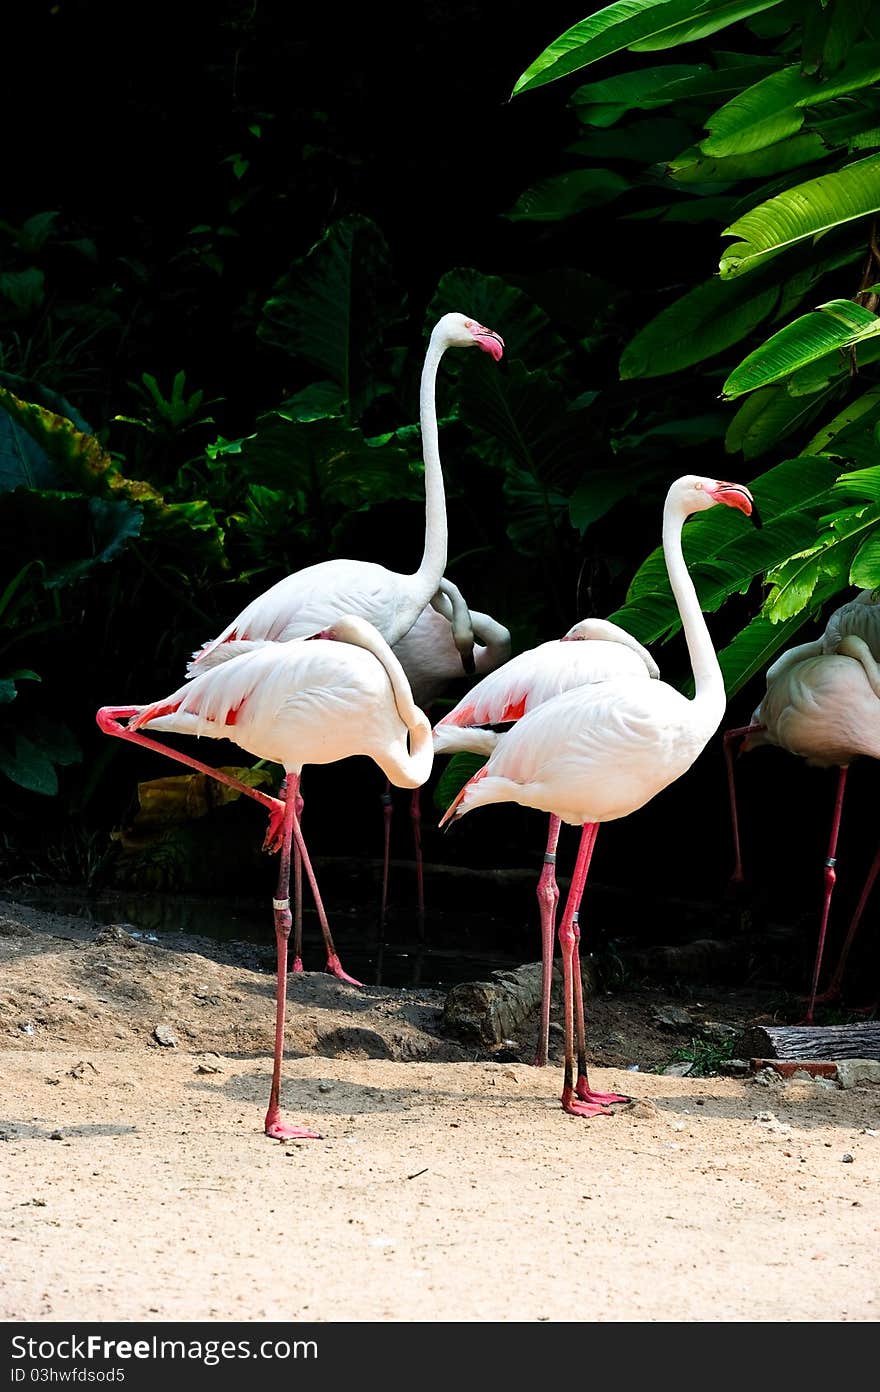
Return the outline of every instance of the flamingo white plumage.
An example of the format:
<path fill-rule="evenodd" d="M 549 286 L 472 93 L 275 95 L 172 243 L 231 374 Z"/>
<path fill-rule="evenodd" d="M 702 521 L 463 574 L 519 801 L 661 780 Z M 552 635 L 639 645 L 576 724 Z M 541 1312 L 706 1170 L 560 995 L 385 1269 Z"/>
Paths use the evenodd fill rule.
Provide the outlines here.
<path fill-rule="evenodd" d="M 396 786 L 415 788 L 428 778 L 433 760 L 430 723 L 416 705 L 402 668 L 382 636 L 360 616 L 342 616 L 320 634 L 283 643 L 265 642 L 203 672 L 164 699 L 146 705 L 101 709 L 96 718 L 104 731 L 146 745 L 234 786 L 236 781 L 139 733 L 144 729 L 231 740 L 251 754 L 283 765 L 289 781 L 298 778 L 305 763 L 329 763 L 357 754 L 370 756 Z M 273 905 L 277 952 L 276 1029 L 273 1075 L 265 1132 L 275 1139 L 315 1136 L 312 1132 L 286 1126 L 280 1117 L 280 1089 L 284 1033 L 288 942 L 292 921 L 289 887 L 292 844 L 298 847 L 331 953 L 335 951 L 314 874 L 300 829 L 295 798 L 288 793 L 285 803 L 252 789 L 243 790 L 270 808 L 272 818 L 267 839 L 280 849 L 279 879 Z"/>
<path fill-rule="evenodd" d="M 766 671 L 766 691 L 748 726 L 726 731 L 725 740 L 735 851 L 734 882 L 742 882 L 743 872 L 733 772 L 733 745 L 740 740 L 743 751 L 763 745 L 775 745 L 805 759 L 809 765 L 839 768 L 829 844 L 824 867 L 824 893 L 819 932 L 805 1023 L 813 1021 L 833 892 L 837 876 L 837 848 L 848 769 L 858 756 L 880 757 L 880 603 L 874 591 L 864 590 L 832 614 L 821 637 L 784 652 Z M 880 867 L 879 850 L 870 870 L 824 1000 L 837 998 L 851 946 Z"/>
<path fill-rule="evenodd" d="M 430 706 L 462 672 L 460 641 L 456 640 L 455 621 L 429 605 L 421 614 L 412 627 L 393 648 L 407 676 L 417 705 L 427 712 Z M 474 642 L 473 663 L 475 674 L 481 676 L 494 670 L 509 659 L 511 642 L 509 631 L 491 616 L 475 610 L 469 611 L 457 588 L 446 579 L 445 588 L 455 613 L 467 612 Z M 420 788 L 412 792 L 410 808 L 416 863 L 418 913 L 423 918 L 425 908 L 421 832 Z M 381 915 L 384 919 L 387 906 L 391 826 L 393 807 L 389 784 L 382 796 L 384 819 L 384 846 Z"/>
<path fill-rule="evenodd" d="M 399 642 L 429 605 L 436 605 L 450 622 L 463 670 L 472 670 L 473 635 L 469 627 L 467 611 L 456 590 L 444 580 L 448 538 L 444 485 L 440 459 L 436 405 L 436 379 L 440 361 L 448 348 L 478 347 L 498 362 L 504 352 L 503 338 L 463 313 L 447 313 L 437 323 L 432 331 L 423 365 L 420 386 L 420 418 L 425 480 L 425 535 L 422 562 L 413 574 L 403 574 L 371 562 L 340 558 L 319 563 L 290 574 L 252 601 L 219 635 L 193 654 L 186 674 L 191 677 L 231 655 L 242 654 L 253 641 L 286 641 L 313 633 L 343 615 L 357 615 L 371 623 L 392 647 Z M 301 935 L 301 866 L 297 847 L 294 854 L 298 939 Z M 283 796 L 295 799 L 298 819 L 304 810 L 298 775 L 284 785 Z M 353 983 L 327 941 L 327 971 Z M 303 970 L 299 951 L 295 952 L 294 970 Z"/>
<path fill-rule="evenodd" d="M 619 677 L 575 688 L 548 700 L 524 715 L 498 743 L 485 766 L 466 784 L 443 818 L 444 823 L 483 805 L 510 801 L 545 811 L 582 828 L 581 841 L 559 932 L 563 971 L 565 1069 L 561 1106 L 570 1114 L 586 1117 L 610 1113 L 605 1100 L 589 1088 L 579 955 L 578 914 L 599 825 L 634 812 L 687 771 L 720 724 L 726 701 L 722 674 L 682 552 L 681 533 L 687 516 L 722 502 L 757 518 L 751 493 L 743 485 L 687 475 L 671 484 L 663 511 L 663 546 L 670 582 L 682 622 L 694 676 L 695 696 L 690 700 L 664 682 Z M 578 1077 L 574 1082 L 574 1044 L 575 1010 L 577 1014 Z"/>
<path fill-rule="evenodd" d="M 434 728 L 435 754 L 460 752 L 491 753 L 502 735 L 479 727 L 513 722 L 552 698 L 580 686 L 617 677 L 644 680 L 659 678 L 659 669 L 648 651 L 623 629 L 607 620 L 592 618 L 577 622 L 561 639 L 548 641 L 511 659 L 506 665 L 477 684 Z M 542 1000 L 536 1066 L 546 1065 L 548 1058 L 554 929 L 559 893 L 555 872 L 560 819 L 551 813 L 543 867 L 537 886 L 542 948 Z"/>

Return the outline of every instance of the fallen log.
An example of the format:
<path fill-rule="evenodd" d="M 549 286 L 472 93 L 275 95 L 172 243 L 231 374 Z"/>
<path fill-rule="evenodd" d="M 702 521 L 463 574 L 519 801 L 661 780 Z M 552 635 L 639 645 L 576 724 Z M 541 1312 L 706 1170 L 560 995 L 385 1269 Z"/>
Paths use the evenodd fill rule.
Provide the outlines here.
<path fill-rule="evenodd" d="M 749 1026 L 733 1045 L 737 1056 L 749 1058 L 823 1060 L 854 1058 L 880 1060 L 880 1022 L 828 1026 Z"/>

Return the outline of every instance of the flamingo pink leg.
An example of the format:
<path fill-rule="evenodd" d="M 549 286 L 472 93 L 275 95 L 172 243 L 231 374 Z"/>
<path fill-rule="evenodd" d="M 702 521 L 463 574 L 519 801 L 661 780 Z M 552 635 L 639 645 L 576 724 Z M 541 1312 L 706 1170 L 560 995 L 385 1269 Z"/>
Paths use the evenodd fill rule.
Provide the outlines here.
<path fill-rule="evenodd" d="M 575 940 L 573 958 L 574 999 L 578 1054 L 578 1073 L 575 1094 L 581 1101 L 605 1107 L 620 1103 L 627 1103 L 632 1099 L 625 1095 L 596 1092 L 590 1088 L 587 1071 L 586 1050 L 586 1039 L 582 980 L 579 949 L 580 945 L 579 911 L 575 910 L 572 925 Z M 596 825 L 593 840 L 594 845 L 598 829 Z"/>
<path fill-rule="evenodd" d="M 845 939 L 837 965 L 828 988 L 825 993 L 815 999 L 824 1002 L 836 1000 L 841 993 L 841 985 L 849 954 L 869 898 L 880 870 L 880 850 L 878 850 L 866 880 L 856 909 Z"/>
<path fill-rule="evenodd" d="M 106 707 L 99 710 L 96 717 L 99 727 L 106 733 L 139 744 L 196 770 L 256 800 L 269 809 L 270 819 L 263 848 L 273 852 L 282 848 L 287 803 L 247 786 L 223 772 L 166 746 L 151 738 L 126 729 L 119 721 L 137 714 L 141 707 Z M 293 834 L 298 851 L 303 860 L 328 952 L 327 970 L 342 980 L 354 985 L 363 985 L 344 972 L 336 952 L 326 915 L 298 823 L 294 822 Z"/>
<path fill-rule="evenodd" d="M 298 846 L 294 846 L 294 958 L 290 969 L 293 974 L 302 974 L 304 969 L 302 959 L 303 915 L 302 860 Z M 285 777 L 282 788 L 287 795 L 293 794 L 296 820 L 301 827 L 304 804 L 300 789 L 301 774 L 290 774 Z"/>
<path fill-rule="evenodd" d="M 760 725 L 748 725 L 750 726 L 731 729 L 725 732 L 723 738 L 724 755 L 726 764 L 735 855 L 735 866 L 730 880 L 730 884 L 738 884 L 743 882 L 743 871 L 733 763 L 733 743 L 764 728 Z"/>
<path fill-rule="evenodd" d="M 382 890 L 380 912 L 380 919 L 384 922 L 387 910 L 390 855 L 390 842 L 393 807 L 390 779 L 386 779 L 385 788 L 380 798 L 383 809 L 384 831 L 384 848 Z"/>
<path fill-rule="evenodd" d="M 563 1109 L 570 1114 L 587 1118 L 599 1115 L 612 1115 L 608 1107 L 597 1103 L 581 1101 L 574 1092 L 574 992 L 573 983 L 576 936 L 573 924 L 583 894 L 598 828 L 596 823 L 588 823 L 584 825 L 567 901 L 558 933 L 562 957 L 563 979 L 565 1058 L 564 1085 L 561 1101 Z"/>
<path fill-rule="evenodd" d="M 420 788 L 416 787 L 412 791 L 410 811 L 416 866 L 418 915 L 423 919 L 425 911 L 424 884 L 424 873 L 421 840 L 421 825 Z"/>
<path fill-rule="evenodd" d="M 831 900 L 836 880 L 836 852 L 843 805 L 848 767 L 843 765 L 839 770 L 836 798 L 830 836 L 824 871 L 824 898 L 822 916 L 808 1007 L 804 1020 L 804 1024 L 812 1024 L 823 957 Z"/>
<path fill-rule="evenodd" d="M 542 993 L 539 1037 L 534 1066 L 539 1067 L 545 1066 L 548 1061 L 555 919 L 559 896 L 559 891 L 555 875 L 556 853 L 561 824 L 559 817 L 551 814 L 543 867 L 536 890 L 541 921 L 542 965 Z"/>
<path fill-rule="evenodd" d="M 96 717 L 99 727 L 107 734 L 139 744 L 194 769 L 259 802 L 269 810 L 270 817 L 263 848 L 269 851 L 277 851 L 282 844 L 285 803 L 243 783 L 220 770 L 162 744 L 158 741 L 128 729 L 118 722 L 138 714 L 140 707 L 106 707 L 99 710 Z"/>
<path fill-rule="evenodd" d="M 280 1140 L 320 1138 L 320 1134 L 309 1130 L 289 1126 L 281 1121 L 280 1108 L 280 1090 L 283 1053 L 287 974 L 287 947 L 292 922 L 289 897 L 291 847 L 296 828 L 295 798 L 289 797 L 285 806 L 280 853 L 279 876 L 276 897 L 273 902 L 277 952 L 276 1022 L 274 1061 L 269 1104 L 265 1120 L 265 1134 L 271 1138 Z"/>

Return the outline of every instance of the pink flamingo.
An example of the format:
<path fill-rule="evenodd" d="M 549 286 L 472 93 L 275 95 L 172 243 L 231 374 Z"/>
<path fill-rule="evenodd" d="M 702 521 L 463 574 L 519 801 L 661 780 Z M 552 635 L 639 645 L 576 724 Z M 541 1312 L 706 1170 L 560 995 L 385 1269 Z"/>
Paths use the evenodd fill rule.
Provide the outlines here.
<path fill-rule="evenodd" d="M 143 729 L 228 739 L 255 756 L 284 766 L 289 788 L 306 763 L 328 763 L 357 754 L 370 756 L 396 786 L 413 788 L 423 783 L 431 772 L 433 753 L 429 721 L 415 704 L 402 667 L 381 635 L 360 616 L 342 616 L 329 628 L 311 637 L 329 641 L 294 640 L 283 643 L 264 642 L 202 673 L 164 699 L 148 705 L 104 708 L 97 713 L 98 724 L 104 731 L 158 751 L 235 787 L 235 780 L 138 732 Z M 264 1131 L 275 1139 L 313 1137 L 315 1133 L 283 1124 L 280 1114 L 280 1089 L 284 1033 L 288 940 L 292 922 L 289 894 L 291 851 L 295 843 L 308 878 L 330 955 L 336 957 L 329 926 L 299 824 L 295 798 L 289 792 L 284 803 L 252 789 L 243 790 L 269 808 L 271 816 L 266 845 L 280 850 L 279 880 L 273 904 L 277 954 L 276 1025 L 273 1077 Z"/>
<path fill-rule="evenodd" d="M 609 1113 L 608 1102 L 627 1100 L 617 1095 L 595 1094 L 588 1085 L 580 962 L 578 914 L 599 825 L 634 812 L 687 771 L 720 724 L 726 704 L 723 677 L 682 553 L 681 534 L 686 517 L 721 502 L 756 517 L 752 495 L 743 485 L 687 475 L 671 485 L 663 512 L 663 546 L 670 582 L 682 622 L 694 676 L 695 694 L 691 701 L 663 681 L 635 680 L 629 675 L 575 688 L 549 699 L 526 714 L 499 740 L 486 765 L 467 783 L 442 819 L 456 818 L 481 805 L 509 801 L 541 810 L 582 828 L 581 841 L 559 932 L 563 971 L 565 1066 L 562 1106 L 570 1114 L 586 1117 Z M 575 1011 L 577 1015 L 578 1076 L 574 1083 L 574 1045 Z"/>
<path fill-rule="evenodd" d="M 740 740 L 743 752 L 770 743 L 806 759 L 809 765 L 838 768 L 837 788 L 824 873 L 824 895 L 817 947 L 805 1023 L 813 1023 L 816 1001 L 837 998 L 848 956 L 880 867 L 879 851 L 870 870 L 828 989 L 821 998 L 817 995 L 833 892 L 836 883 L 837 847 L 849 764 L 861 754 L 880 759 L 880 731 L 878 727 L 880 688 L 880 605 L 871 591 L 866 590 L 833 613 L 821 637 L 784 652 L 766 672 L 766 691 L 748 726 L 728 730 L 724 737 L 735 851 L 734 883 L 742 882 L 743 874 L 733 768 L 733 745 Z"/>
<path fill-rule="evenodd" d="M 358 615 L 372 624 L 392 647 L 400 641 L 429 605 L 435 605 L 451 623 L 451 630 L 464 670 L 472 670 L 473 637 L 466 608 L 456 588 L 443 579 L 448 541 L 444 485 L 440 459 L 436 407 L 436 378 L 441 359 L 448 348 L 478 347 L 498 362 L 505 346 L 499 334 L 460 313 L 447 313 L 435 324 L 422 368 L 420 391 L 420 421 L 425 472 L 425 536 L 422 563 L 412 575 L 395 572 L 373 562 L 336 558 L 307 567 L 284 578 L 255 599 L 214 639 L 193 655 L 186 675 L 193 677 L 222 660 L 246 652 L 251 641 L 286 641 L 311 634 L 344 614 Z M 302 868 L 297 845 L 294 851 L 296 929 L 293 971 L 300 971 Z M 295 800 L 298 820 L 304 810 L 298 773 L 282 788 L 282 796 Z M 345 972 L 327 940 L 327 970 L 348 982 L 359 984 Z"/>
<path fill-rule="evenodd" d="M 609 621 L 592 618 L 576 623 L 561 639 L 549 641 L 518 655 L 478 684 L 434 727 L 435 754 L 456 752 L 491 753 L 500 737 L 498 733 L 478 727 L 514 722 L 544 702 L 570 689 L 618 676 L 638 680 L 659 678 L 659 671 L 651 655 L 629 633 Z M 551 814 L 543 868 L 537 887 L 542 943 L 542 1002 L 536 1066 L 545 1066 L 548 1060 L 554 930 L 559 893 L 555 872 L 560 819 Z"/>
<path fill-rule="evenodd" d="M 408 678 L 417 705 L 427 713 L 431 705 L 450 683 L 462 675 L 460 644 L 456 638 L 454 613 L 448 618 L 437 609 L 430 606 L 423 611 L 410 630 L 393 648 Z M 510 652 L 510 635 L 508 630 L 489 615 L 476 611 L 469 611 L 457 588 L 447 579 L 444 584 L 453 609 L 467 613 L 475 643 L 473 651 L 474 670 L 479 675 L 489 673 L 508 660 Z M 415 851 L 419 918 L 423 918 L 425 909 L 421 833 L 420 788 L 412 792 L 410 811 Z M 384 817 L 384 848 L 381 917 L 385 917 L 387 904 L 391 826 L 393 810 L 390 787 L 387 782 L 382 798 Z"/>

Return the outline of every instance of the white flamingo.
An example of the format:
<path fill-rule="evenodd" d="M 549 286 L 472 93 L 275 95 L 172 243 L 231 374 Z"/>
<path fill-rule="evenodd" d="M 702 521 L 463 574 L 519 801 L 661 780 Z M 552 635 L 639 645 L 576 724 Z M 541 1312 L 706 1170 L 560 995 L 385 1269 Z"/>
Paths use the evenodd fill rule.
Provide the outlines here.
<path fill-rule="evenodd" d="M 833 613 L 822 636 L 784 652 L 766 672 L 766 691 L 748 726 L 728 730 L 724 735 L 735 849 L 734 882 L 742 882 L 743 872 L 733 771 L 733 746 L 739 740 L 744 751 L 766 744 L 776 745 L 818 767 L 838 767 L 838 779 L 828 848 L 824 869 L 824 900 L 805 1023 L 813 1021 L 833 892 L 836 881 L 837 847 L 849 764 L 861 755 L 880 759 L 880 604 L 872 591 L 865 590 Z M 828 989 L 822 999 L 837 998 L 848 956 L 880 867 L 880 852 L 876 853 Z"/>
<path fill-rule="evenodd" d="M 462 672 L 460 643 L 456 641 L 455 622 L 433 607 L 427 606 L 408 632 L 393 648 L 407 676 L 417 705 L 427 713 L 431 705 Z M 475 610 L 469 612 L 457 588 L 447 580 L 445 584 L 454 611 L 468 613 L 470 629 L 473 635 L 473 668 L 478 677 L 488 673 L 507 661 L 510 654 L 510 632 L 490 616 Z M 416 862 L 418 913 L 423 918 L 425 908 L 421 832 L 420 788 L 412 792 L 410 811 Z M 381 916 L 385 916 L 387 904 L 391 825 L 393 810 L 390 785 L 386 784 L 382 799 L 384 818 L 384 847 Z M 461 630 L 466 630 L 466 625 L 460 621 Z"/>
<path fill-rule="evenodd" d="M 440 459 L 436 407 L 436 378 L 441 359 L 449 347 L 478 347 L 498 362 L 505 346 L 499 334 L 460 313 L 447 313 L 432 330 L 423 366 L 420 387 L 420 420 L 425 478 L 425 539 L 421 564 L 413 574 L 398 573 L 376 563 L 340 558 L 319 563 L 290 574 L 255 599 L 215 638 L 194 654 L 186 672 L 190 678 L 227 657 L 245 652 L 252 641 L 286 641 L 312 633 L 344 614 L 358 615 L 372 624 L 392 647 L 399 642 L 429 605 L 435 605 L 449 621 L 464 671 L 473 670 L 473 636 L 466 607 L 456 589 L 444 580 L 448 538 L 444 485 Z M 304 807 L 298 774 L 282 788 L 282 795 L 295 800 L 299 820 Z M 295 848 L 295 899 L 297 906 L 297 936 L 301 935 L 301 864 Z M 353 984 L 359 984 L 343 970 L 338 958 L 327 941 L 327 970 Z M 295 953 L 294 970 L 303 970 L 299 952 Z"/>
<path fill-rule="evenodd" d="M 298 778 L 305 763 L 328 763 L 357 754 L 370 756 L 396 786 L 413 788 L 423 783 L 431 772 L 433 753 L 429 721 L 415 704 L 402 667 L 381 635 L 360 616 L 343 616 L 314 637 L 281 643 L 265 642 L 205 671 L 164 699 L 147 705 L 103 708 L 97 715 L 98 725 L 108 733 L 145 745 L 235 787 L 237 781 L 144 735 L 141 729 L 228 739 L 259 758 L 282 764 L 289 781 Z M 265 1125 L 266 1135 L 279 1139 L 315 1136 L 313 1132 L 287 1126 L 281 1121 L 279 1104 L 284 1032 L 288 941 L 292 920 L 289 895 L 291 848 L 295 842 L 309 881 L 330 954 L 336 954 L 312 867 L 300 829 L 294 796 L 282 802 L 252 789 L 242 789 L 271 810 L 267 842 L 280 850 L 279 880 L 273 904 L 277 952 L 276 1027 L 273 1079 Z"/>
<path fill-rule="evenodd" d="M 682 553 L 681 534 L 686 517 L 720 502 L 753 515 L 754 501 L 744 485 L 685 475 L 670 487 L 663 512 L 663 547 L 671 586 L 682 622 L 694 676 L 695 696 L 690 700 L 664 682 L 620 677 L 576 688 L 548 700 L 524 715 L 498 743 L 485 766 L 466 784 L 443 818 L 444 823 L 482 805 L 510 801 L 542 810 L 582 828 L 581 841 L 559 932 L 563 971 L 565 1066 L 562 1106 L 568 1113 L 586 1117 L 609 1113 L 601 1094 L 593 1094 L 588 1081 L 577 919 L 599 823 L 626 817 L 687 771 L 720 724 L 726 704 L 723 677 Z M 574 1083 L 574 1010 L 577 1014 L 578 1078 Z"/>
<path fill-rule="evenodd" d="M 623 629 L 606 620 L 591 618 L 576 623 L 561 639 L 549 641 L 518 655 L 478 684 L 434 727 L 434 754 L 464 752 L 491 754 L 501 735 L 478 727 L 514 722 L 544 702 L 576 687 L 618 676 L 636 680 L 659 679 L 659 670 L 648 651 Z M 555 872 L 560 819 L 551 814 L 542 872 L 536 888 L 541 922 L 542 968 L 541 1019 L 535 1065 L 544 1066 L 548 1060 L 554 929 L 559 893 Z"/>

